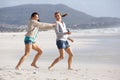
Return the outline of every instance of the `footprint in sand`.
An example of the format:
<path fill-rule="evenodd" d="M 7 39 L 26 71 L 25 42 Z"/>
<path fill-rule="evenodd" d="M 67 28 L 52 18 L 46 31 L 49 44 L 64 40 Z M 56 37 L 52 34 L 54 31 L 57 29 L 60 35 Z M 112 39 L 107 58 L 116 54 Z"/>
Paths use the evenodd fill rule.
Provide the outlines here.
<path fill-rule="evenodd" d="M 4 69 L 0 68 L 0 71 Z"/>
<path fill-rule="evenodd" d="M 22 75 L 22 73 L 16 72 L 14 73 L 17 75 Z"/>

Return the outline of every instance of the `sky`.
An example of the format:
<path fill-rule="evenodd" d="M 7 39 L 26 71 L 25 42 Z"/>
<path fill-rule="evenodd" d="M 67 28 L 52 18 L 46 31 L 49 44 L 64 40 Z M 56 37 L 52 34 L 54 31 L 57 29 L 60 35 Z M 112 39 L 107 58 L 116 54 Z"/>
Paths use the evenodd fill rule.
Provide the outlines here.
<path fill-rule="evenodd" d="M 120 6 L 120 0 L 0 0 L 0 8 L 14 6 L 26 4 L 64 4 L 68 6 L 69 7 L 70 7 L 79 11 L 81 11 L 90 15 L 97 17 L 116 17 L 120 18 L 120 8 L 119 10 Z"/>

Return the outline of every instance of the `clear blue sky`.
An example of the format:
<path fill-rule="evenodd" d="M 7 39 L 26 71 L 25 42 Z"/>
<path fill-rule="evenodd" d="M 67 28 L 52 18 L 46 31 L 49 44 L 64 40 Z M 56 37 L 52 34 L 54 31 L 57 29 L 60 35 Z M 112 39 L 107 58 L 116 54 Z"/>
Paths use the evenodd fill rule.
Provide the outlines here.
<path fill-rule="evenodd" d="M 0 0 L 0 8 L 4 7 L 15 6 L 25 4 L 64 4 L 72 8 L 86 13 L 93 16 L 100 17 L 105 17 L 103 16 L 108 17 L 119 17 L 120 19 L 120 8 L 119 10 L 120 6 L 120 0 Z"/>

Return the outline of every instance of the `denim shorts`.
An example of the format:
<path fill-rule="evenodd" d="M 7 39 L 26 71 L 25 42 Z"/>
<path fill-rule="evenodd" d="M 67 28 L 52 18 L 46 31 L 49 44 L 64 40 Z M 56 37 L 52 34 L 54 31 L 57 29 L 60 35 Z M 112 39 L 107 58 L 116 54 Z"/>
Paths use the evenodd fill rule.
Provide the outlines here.
<path fill-rule="evenodd" d="M 34 44 L 35 42 L 33 38 L 31 37 L 26 36 L 24 40 L 24 43 L 27 44 Z"/>
<path fill-rule="evenodd" d="M 65 49 L 71 46 L 69 44 L 68 41 L 58 40 L 57 40 L 56 44 L 59 50 L 60 49 Z"/>

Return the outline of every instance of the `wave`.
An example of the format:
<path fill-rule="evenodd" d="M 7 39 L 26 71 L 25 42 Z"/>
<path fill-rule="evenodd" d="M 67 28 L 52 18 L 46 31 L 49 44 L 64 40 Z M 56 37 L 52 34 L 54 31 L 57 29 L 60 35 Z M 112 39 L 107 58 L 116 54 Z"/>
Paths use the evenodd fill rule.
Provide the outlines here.
<path fill-rule="evenodd" d="M 98 32 L 98 34 L 102 33 L 100 34 L 105 33 L 120 33 L 120 27 L 115 27 L 113 28 L 103 28 L 91 29 L 85 29 L 73 30 L 74 32 L 78 32 L 88 34 L 92 33 L 97 34 Z"/>

